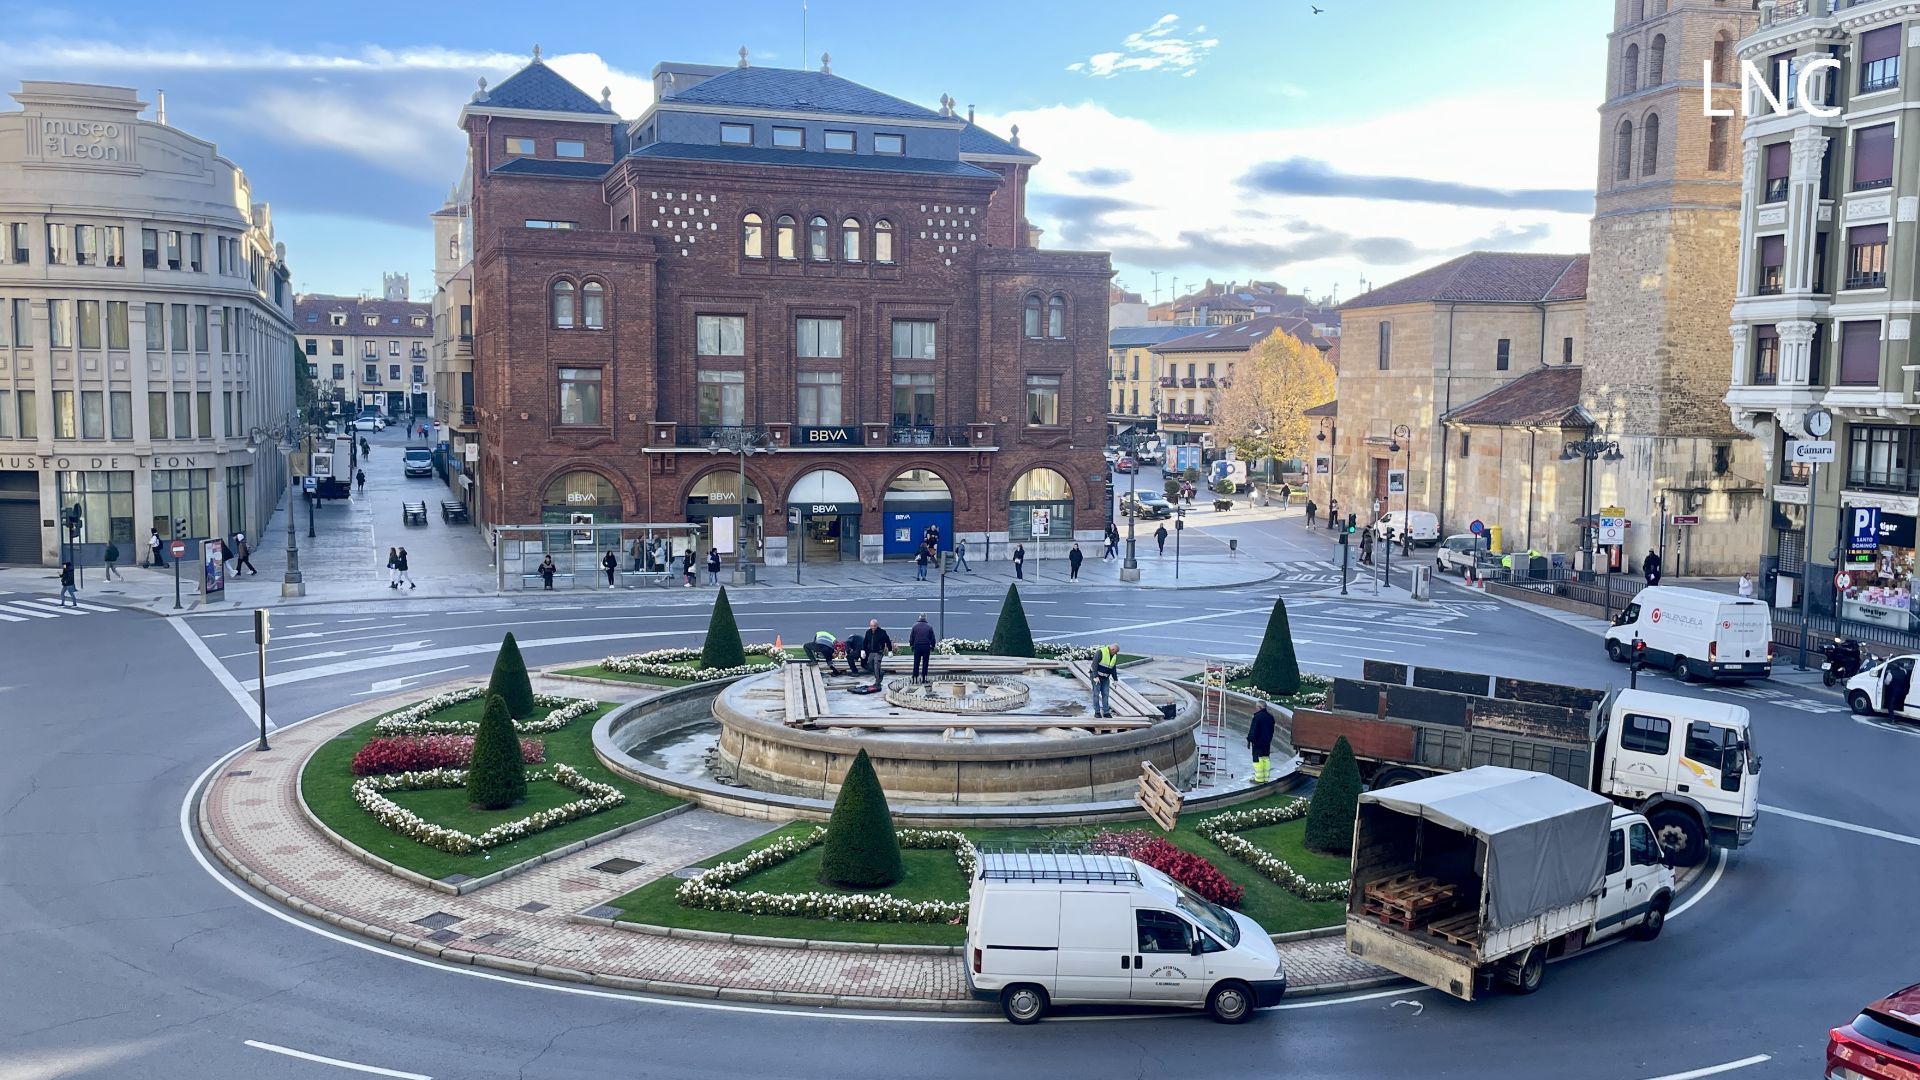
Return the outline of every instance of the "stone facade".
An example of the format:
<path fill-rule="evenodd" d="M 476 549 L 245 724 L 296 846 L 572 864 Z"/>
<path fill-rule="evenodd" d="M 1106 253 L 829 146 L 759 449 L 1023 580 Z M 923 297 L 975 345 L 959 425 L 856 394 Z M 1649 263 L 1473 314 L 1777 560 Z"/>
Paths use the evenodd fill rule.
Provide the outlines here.
<path fill-rule="evenodd" d="M 1733 574 L 1756 569 L 1764 528 L 1764 448 L 1731 424 L 1717 391 L 1732 358 L 1723 318 L 1735 289 L 1739 232 L 1739 120 L 1702 116 L 1702 63 L 1719 62 L 1724 75 L 1732 46 L 1754 23 L 1751 9 L 1701 0 L 1648 4 L 1617 0 L 1601 126 L 1596 214 L 1592 222 L 1584 405 L 1597 424 L 1597 437 L 1618 441 L 1621 460 L 1595 463 L 1595 506 L 1621 506 L 1630 522 L 1626 542 L 1635 562 L 1648 548 L 1662 548 L 1669 574 Z M 1696 515 L 1698 525 L 1661 528 L 1663 516 Z M 1722 105 L 1731 103 L 1732 89 L 1717 80 L 1711 94 Z"/>
<path fill-rule="evenodd" d="M 301 294 L 295 300 L 295 330 L 319 399 L 336 402 L 339 410 L 350 418 L 364 410 L 380 412 L 390 417 L 427 413 L 428 370 L 433 329 L 431 304 L 410 301 L 407 275 L 384 274 L 382 297 Z"/>

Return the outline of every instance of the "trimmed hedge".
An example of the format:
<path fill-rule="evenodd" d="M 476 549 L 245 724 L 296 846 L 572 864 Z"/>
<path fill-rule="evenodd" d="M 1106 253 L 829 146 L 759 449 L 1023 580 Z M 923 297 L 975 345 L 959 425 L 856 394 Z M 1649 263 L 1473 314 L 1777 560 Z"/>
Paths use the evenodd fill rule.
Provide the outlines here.
<path fill-rule="evenodd" d="M 1253 686 L 1271 695 L 1284 696 L 1298 692 L 1301 686 L 1301 676 L 1290 629 L 1290 622 L 1283 598 L 1276 598 L 1260 648 L 1248 676 Z"/>
<path fill-rule="evenodd" d="M 842 784 L 827 828 L 822 859 L 822 879 L 830 884 L 852 888 L 884 888 L 898 883 L 904 875 L 904 865 L 885 795 L 865 749 L 859 751 Z"/>
<path fill-rule="evenodd" d="M 475 740 L 465 784 L 473 806 L 488 810 L 504 809 L 524 800 L 527 790 L 527 776 L 520 743 L 504 701 L 498 694 L 489 694 Z"/>
<path fill-rule="evenodd" d="M 1304 840 L 1309 848 L 1331 854 L 1351 854 L 1358 799 L 1363 789 L 1363 782 L 1352 750 L 1345 736 L 1337 739 L 1319 776 L 1308 810 Z"/>
<path fill-rule="evenodd" d="M 725 587 L 721 586 L 715 601 L 701 652 L 700 667 L 704 669 L 729 669 L 746 665 L 746 654 L 729 601 Z"/>
<path fill-rule="evenodd" d="M 509 631 L 504 638 L 494 665 L 487 692 L 501 697 L 511 719 L 522 720 L 531 717 L 536 707 L 535 698 L 527 668 L 519 650 L 514 635 Z"/>
<path fill-rule="evenodd" d="M 989 650 L 992 655 L 1023 657 L 1035 657 L 1035 647 L 1028 621 L 1016 585 L 1010 583 L 996 623 Z"/>

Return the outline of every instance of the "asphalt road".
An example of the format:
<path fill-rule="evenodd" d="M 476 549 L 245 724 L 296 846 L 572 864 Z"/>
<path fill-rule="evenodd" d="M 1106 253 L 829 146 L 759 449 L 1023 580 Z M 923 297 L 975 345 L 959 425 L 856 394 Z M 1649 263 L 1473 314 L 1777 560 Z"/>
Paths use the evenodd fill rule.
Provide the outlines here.
<path fill-rule="evenodd" d="M 232 694 L 256 674 L 245 618 L 213 615 L 174 622 L 132 613 L 92 612 L 0 625 L 0 710 L 9 740 L 0 777 L 0 1077 L 318 1077 L 343 1070 L 249 1044 L 253 1042 L 424 1077 L 922 1077 L 1150 1075 L 1360 1077 L 1534 1075 L 1579 1079 L 1660 1077 L 1770 1055 L 1732 1075 L 1758 1078 L 1818 1075 L 1827 1027 L 1848 1020 L 1861 1002 L 1915 980 L 1912 897 L 1920 892 L 1920 843 L 1764 812 L 1757 842 L 1729 859 L 1719 883 L 1652 944 L 1626 943 L 1554 967 L 1544 993 L 1464 1004 L 1412 988 L 1264 1013 L 1246 1028 L 1224 1028 L 1193 1015 L 1085 1016 L 1030 1028 L 930 1017 L 847 1018 L 794 1010 L 729 1008 L 533 984 L 387 952 L 306 923 L 214 875 L 183 835 L 182 801 L 210 763 L 251 738 L 253 715 Z M 1351 601 L 1307 602 L 1317 578 L 1222 592 L 1157 593 L 1097 588 L 1028 598 L 1036 637 L 1235 658 L 1252 656 L 1275 594 L 1289 593 L 1302 660 L 1314 670 L 1353 671 L 1366 654 L 1602 686 L 1623 679 L 1591 635 L 1519 609 L 1455 591 L 1425 615 Z M 268 705 L 288 723 L 374 692 L 485 671 L 501 632 L 513 628 L 534 664 L 579 660 L 682 641 L 705 627 L 705 599 L 680 594 L 631 604 L 534 606 L 465 602 L 358 610 L 288 609 L 277 616 Z M 1920 802 L 1910 795 L 1920 736 L 1852 720 L 1822 691 L 1770 685 L 1737 696 L 1753 710 L 1767 807 L 1920 837 Z M 878 616 L 897 632 L 930 603 L 927 593 L 877 600 L 767 597 L 737 607 L 748 640 L 850 629 Z M 999 601 L 949 590 L 948 633 L 985 637 Z M 197 638 L 229 680 L 216 679 L 178 629 Z M 1664 684 L 1673 692 L 1725 696 L 1729 692 Z"/>

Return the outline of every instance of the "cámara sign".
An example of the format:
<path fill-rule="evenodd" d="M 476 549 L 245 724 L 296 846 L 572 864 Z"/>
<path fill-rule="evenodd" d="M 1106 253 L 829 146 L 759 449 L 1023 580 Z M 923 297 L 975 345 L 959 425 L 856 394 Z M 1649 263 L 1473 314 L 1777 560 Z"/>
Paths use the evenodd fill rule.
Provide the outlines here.
<path fill-rule="evenodd" d="M 127 125 L 103 121 L 43 118 L 40 122 L 40 131 L 45 157 L 107 163 L 129 160 Z"/>

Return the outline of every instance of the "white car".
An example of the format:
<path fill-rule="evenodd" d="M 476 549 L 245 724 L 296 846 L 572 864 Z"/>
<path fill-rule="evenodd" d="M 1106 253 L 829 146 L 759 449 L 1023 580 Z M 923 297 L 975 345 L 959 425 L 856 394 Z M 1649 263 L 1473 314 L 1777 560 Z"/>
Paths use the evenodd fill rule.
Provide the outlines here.
<path fill-rule="evenodd" d="M 1472 534 L 1456 534 L 1445 539 L 1436 549 L 1436 572 L 1440 575 L 1451 571 L 1464 577 L 1476 564 L 1476 554 L 1482 547 L 1480 539 Z"/>
<path fill-rule="evenodd" d="M 1888 715 L 1894 719 L 1920 722 L 1920 703 L 1912 689 L 1914 670 L 1920 656 L 1909 654 L 1895 657 L 1867 668 L 1849 679 L 1846 684 L 1846 698 L 1852 713 L 1864 715 Z M 1896 714 L 1888 709 L 1884 694 L 1891 676 L 1904 677 L 1909 685 L 1908 697 Z"/>
<path fill-rule="evenodd" d="M 377 416 L 362 416 L 353 421 L 352 428 L 358 431 L 367 431 L 378 432 L 388 425 L 384 418 Z"/>

